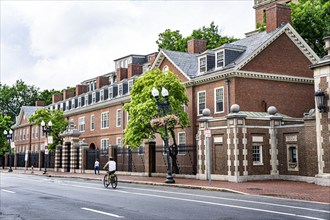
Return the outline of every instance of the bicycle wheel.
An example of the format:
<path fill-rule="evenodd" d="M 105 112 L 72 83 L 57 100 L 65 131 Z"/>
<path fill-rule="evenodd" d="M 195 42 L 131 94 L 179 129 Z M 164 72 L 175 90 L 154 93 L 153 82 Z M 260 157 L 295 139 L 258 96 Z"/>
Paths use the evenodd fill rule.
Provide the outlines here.
<path fill-rule="evenodd" d="M 109 181 L 108 175 L 106 174 L 103 179 L 104 187 L 107 188 L 108 188 L 109 184 L 110 184 Z"/>
<path fill-rule="evenodd" d="M 117 181 L 117 176 L 114 174 L 111 178 L 111 184 L 113 189 L 115 189 L 117 187 L 118 179 Z"/>

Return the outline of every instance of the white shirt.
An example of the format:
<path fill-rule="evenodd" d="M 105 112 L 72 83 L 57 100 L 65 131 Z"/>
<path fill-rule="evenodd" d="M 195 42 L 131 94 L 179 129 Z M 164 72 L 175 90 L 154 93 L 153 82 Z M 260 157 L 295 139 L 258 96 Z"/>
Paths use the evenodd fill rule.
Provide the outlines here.
<path fill-rule="evenodd" d="M 108 167 L 110 172 L 117 170 L 116 169 L 116 162 L 114 161 L 108 161 Z"/>
<path fill-rule="evenodd" d="M 99 167 L 99 161 L 95 161 L 94 167 Z"/>

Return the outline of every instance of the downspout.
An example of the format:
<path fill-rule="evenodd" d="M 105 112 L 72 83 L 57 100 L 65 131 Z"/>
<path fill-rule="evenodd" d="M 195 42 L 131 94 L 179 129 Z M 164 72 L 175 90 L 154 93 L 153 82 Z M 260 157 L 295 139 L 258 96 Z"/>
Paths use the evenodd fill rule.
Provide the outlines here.
<path fill-rule="evenodd" d="M 230 99 L 229 88 L 229 84 L 230 80 L 229 79 L 225 79 L 226 87 L 226 106 L 227 114 L 231 113 L 230 112 L 229 109 L 230 109 L 229 105 L 230 103 Z"/>

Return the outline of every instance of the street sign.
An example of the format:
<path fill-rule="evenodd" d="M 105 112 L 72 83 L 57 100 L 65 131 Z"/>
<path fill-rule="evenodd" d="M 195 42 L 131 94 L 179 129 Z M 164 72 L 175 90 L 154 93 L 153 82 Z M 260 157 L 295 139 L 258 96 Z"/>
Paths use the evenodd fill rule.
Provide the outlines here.
<path fill-rule="evenodd" d="M 205 128 L 204 133 L 206 138 L 207 137 L 211 137 L 211 130 L 209 128 Z"/>

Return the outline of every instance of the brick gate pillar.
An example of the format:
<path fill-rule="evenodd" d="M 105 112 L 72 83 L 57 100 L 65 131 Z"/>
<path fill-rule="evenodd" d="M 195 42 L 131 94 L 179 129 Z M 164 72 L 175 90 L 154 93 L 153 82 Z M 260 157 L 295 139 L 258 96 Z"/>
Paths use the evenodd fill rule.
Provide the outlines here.
<path fill-rule="evenodd" d="M 79 172 L 78 152 L 77 150 L 78 150 L 80 146 L 79 141 L 79 137 L 71 137 L 71 141 L 70 156 L 70 173 L 76 173 L 76 169 Z"/>
<path fill-rule="evenodd" d="M 79 165 L 80 173 L 85 173 L 86 167 L 86 149 L 88 149 L 88 145 L 85 141 L 85 140 L 84 138 L 80 144 L 79 155 Z"/>
<path fill-rule="evenodd" d="M 270 126 L 269 130 L 270 140 L 269 139 L 270 148 L 269 152 L 271 157 L 270 161 L 271 169 L 270 175 L 274 176 L 278 176 L 279 175 L 278 164 L 279 166 L 278 155 L 277 136 L 277 131 L 276 126 L 280 126 L 281 124 L 281 120 L 284 118 L 281 116 L 276 115 L 277 111 L 277 110 L 274 106 L 270 106 L 267 111 L 270 116 L 269 115 L 270 121 Z"/>
<path fill-rule="evenodd" d="M 227 120 L 227 136 L 228 134 L 227 144 L 228 148 L 227 149 L 228 161 L 227 159 L 228 171 L 228 181 L 234 182 L 238 182 L 245 181 L 246 177 L 242 178 L 242 176 L 247 176 L 247 161 L 246 157 L 247 153 L 246 144 L 246 133 L 245 120 L 247 115 L 239 112 L 240 110 L 240 106 L 234 103 L 231 107 L 231 113 L 226 116 Z M 243 155 L 243 160 L 239 161 L 239 157 L 240 151 Z"/>
<path fill-rule="evenodd" d="M 57 145 L 59 146 L 56 146 L 55 153 L 55 172 L 58 172 L 60 167 L 61 161 L 60 162 L 61 156 L 61 150 L 62 146 L 61 145 Z"/>

